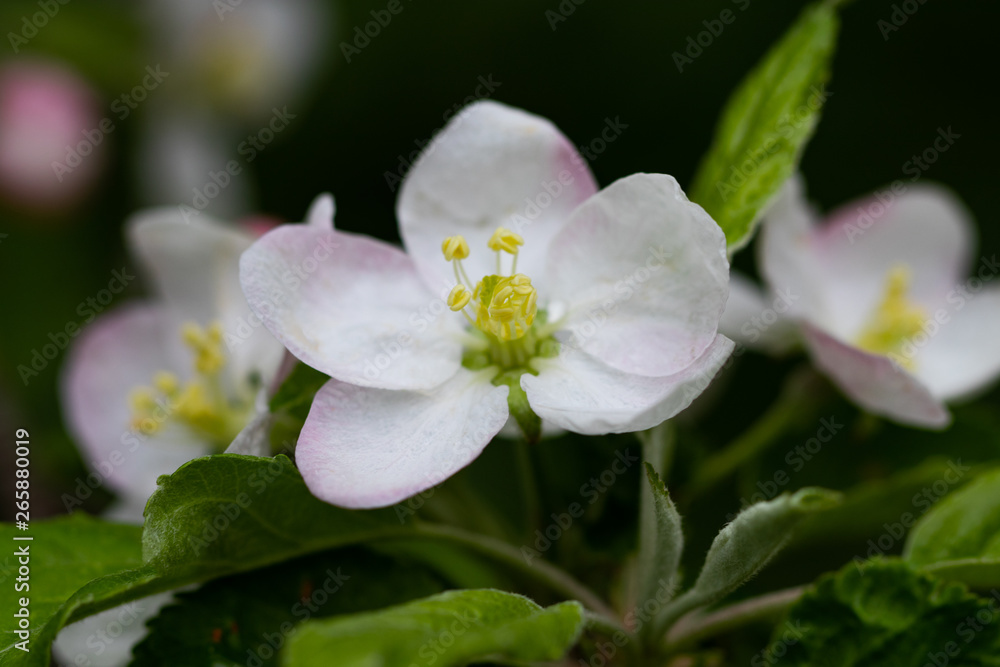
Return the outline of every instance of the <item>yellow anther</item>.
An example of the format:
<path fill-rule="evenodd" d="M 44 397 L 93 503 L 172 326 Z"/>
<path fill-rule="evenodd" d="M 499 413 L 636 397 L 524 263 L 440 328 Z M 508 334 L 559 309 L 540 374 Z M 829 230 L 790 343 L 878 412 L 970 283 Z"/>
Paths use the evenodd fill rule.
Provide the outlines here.
<path fill-rule="evenodd" d="M 152 411 L 156 407 L 155 396 L 152 390 L 146 387 L 137 387 L 130 392 L 129 400 L 130 406 L 135 413 L 144 413 Z"/>
<path fill-rule="evenodd" d="M 169 395 L 176 393 L 179 388 L 180 384 L 177 376 L 172 373 L 165 371 L 160 371 L 154 375 L 153 382 L 154 387 L 164 394 Z"/>
<path fill-rule="evenodd" d="M 214 323 L 205 330 L 193 323 L 186 323 L 182 330 L 182 337 L 184 341 L 196 354 L 195 367 L 199 373 L 208 374 L 214 374 L 221 370 L 225 363 L 225 356 L 223 350 L 223 331 L 221 325 Z"/>
<path fill-rule="evenodd" d="M 447 261 L 460 260 L 467 258 L 470 253 L 469 245 L 461 234 L 455 236 L 447 237 L 442 244 L 442 251 Z"/>
<path fill-rule="evenodd" d="M 533 322 L 537 307 L 537 293 L 526 276 L 519 274 L 513 277 L 487 276 L 477 287 L 479 301 L 476 324 L 478 328 L 505 341 L 515 340 L 524 336 Z"/>
<path fill-rule="evenodd" d="M 878 354 L 896 354 L 906 342 L 922 330 L 927 318 L 925 310 L 907 298 L 911 278 L 909 270 L 904 266 L 898 266 L 891 269 L 887 276 L 884 296 L 857 339 L 857 345 L 862 349 Z"/>
<path fill-rule="evenodd" d="M 246 422 L 252 409 L 252 399 L 247 397 L 233 400 L 226 394 L 218 376 L 226 362 L 223 327 L 217 322 L 203 328 L 194 323 L 185 324 L 181 330 L 181 338 L 193 355 L 194 377 L 183 384 L 173 372 L 159 371 L 153 376 L 152 387 L 138 387 L 130 394 L 129 401 L 132 411 L 131 426 L 148 435 L 160 430 L 168 420 L 178 422 L 221 447 L 229 444 Z"/>
<path fill-rule="evenodd" d="M 457 312 L 463 309 L 470 301 L 473 295 L 464 285 L 456 285 L 449 294 L 447 302 L 450 309 Z"/>
<path fill-rule="evenodd" d="M 518 247 L 524 244 L 523 237 L 503 227 L 499 227 L 493 234 L 488 242 L 488 247 L 495 252 L 503 251 L 513 255 L 518 254 Z"/>

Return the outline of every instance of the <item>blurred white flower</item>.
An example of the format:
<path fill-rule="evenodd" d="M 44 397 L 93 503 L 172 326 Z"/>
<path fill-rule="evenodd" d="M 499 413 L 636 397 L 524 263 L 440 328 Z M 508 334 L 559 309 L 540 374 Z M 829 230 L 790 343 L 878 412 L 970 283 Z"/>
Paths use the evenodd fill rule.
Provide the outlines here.
<path fill-rule="evenodd" d="M 187 204 L 198 210 L 207 210 L 218 216 L 232 217 L 249 213 L 254 207 L 251 200 L 252 178 L 245 173 L 232 176 L 223 187 L 210 175 L 225 172 L 229 161 L 239 161 L 243 173 L 248 169 L 246 155 L 238 150 L 245 138 L 266 128 L 276 109 L 299 115 L 309 86 L 319 71 L 330 37 L 332 21 L 328 4 L 319 0 L 243 0 L 235 2 L 192 0 L 146 0 L 142 7 L 152 34 L 152 55 L 170 76 L 142 111 L 146 121 L 140 129 L 139 146 L 140 185 L 146 199 L 153 204 Z M 214 182 L 219 192 L 202 206 L 196 191 L 204 195 L 206 186 Z"/>
<path fill-rule="evenodd" d="M 1000 271 L 1000 265 L 988 257 L 977 268 L 977 276 L 966 279 L 975 245 L 975 229 L 962 205 L 945 189 L 927 185 L 910 185 L 887 202 L 874 199 L 847 204 L 821 221 L 805 201 L 803 184 L 792 180 L 767 216 L 761 232 L 758 262 L 772 295 L 786 293 L 796 296 L 768 331 L 752 325 L 775 297 L 764 296 L 745 280 L 733 291 L 721 331 L 750 346 L 783 348 L 788 325 L 794 323 L 814 362 L 849 397 L 868 411 L 907 424 L 940 429 L 951 421 L 945 403 L 982 389 L 1000 374 L 1000 282 L 989 284 Z"/>

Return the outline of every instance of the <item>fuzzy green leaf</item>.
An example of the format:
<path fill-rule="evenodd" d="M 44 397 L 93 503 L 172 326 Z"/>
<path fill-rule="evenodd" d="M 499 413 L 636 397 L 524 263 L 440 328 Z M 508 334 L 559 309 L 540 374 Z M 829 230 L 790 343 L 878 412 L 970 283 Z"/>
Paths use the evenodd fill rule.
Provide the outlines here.
<path fill-rule="evenodd" d="M 797 167 L 802 152 L 817 124 L 821 108 L 830 94 L 825 88 L 839 25 L 838 16 L 828 2 L 807 8 L 793 26 L 745 78 L 729 99 L 718 123 L 712 145 L 699 167 L 689 191 L 690 198 L 702 206 L 715 219 L 725 232 L 730 252 L 734 252 L 749 242 L 760 216 Z"/>
<path fill-rule="evenodd" d="M 934 506 L 914 527 L 907 539 L 904 556 L 910 564 L 942 578 L 957 580 L 978 588 L 1000 587 L 1000 470 L 995 470 L 978 477 L 963 488 L 947 496 Z"/>

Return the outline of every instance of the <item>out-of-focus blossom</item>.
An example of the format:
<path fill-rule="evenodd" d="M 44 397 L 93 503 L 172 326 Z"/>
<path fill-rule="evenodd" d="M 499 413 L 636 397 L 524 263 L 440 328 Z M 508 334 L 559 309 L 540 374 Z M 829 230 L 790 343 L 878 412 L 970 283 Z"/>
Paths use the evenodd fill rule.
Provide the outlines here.
<path fill-rule="evenodd" d="M 89 193 L 101 175 L 105 162 L 106 137 L 100 128 L 101 116 L 99 98 L 86 82 L 68 68 L 50 62 L 26 61 L 0 66 L 0 195 L 14 205 L 38 213 L 56 213 L 72 207 Z"/>
<path fill-rule="evenodd" d="M 243 0 L 239 3 L 207 2 L 200 0 L 146 0 L 144 8 L 152 35 L 152 55 L 170 73 L 160 90 L 146 104 L 139 145 L 141 187 L 149 201 L 158 204 L 185 203 L 197 211 L 207 210 L 218 216 L 246 215 L 252 208 L 251 196 L 252 178 L 245 173 L 256 154 L 285 128 L 273 128 L 275 112 L 293 117 L 303 113 L 308 85 L 314 81 L 330 36 L 332 19 L 327 3 L 317 0 Z M 230 162 L 238 163 L 240 174 L 226 173 Z"/>
<path fill-rule="evenodd" d="M 128 239 L 132 250 L 152 280 L 157 298 L 122 307 L 101 317 L 85 329 L 71 349 L 63 379 L 63 406 L 68 427 L 83 447 L 85 460 L 120 497 L 112 515 L 127 520 L 140 521 L 146 500 L 155 488 L 157 477 L 198 456 L 225 450 L 261 415 L 261 403 L 277 374 L 283 355 L 282 345 L 252 319 L 238 283 L 238 257 L 256 238 L 250 232 L 205 218 L 186 225 L 175 208 L 141 213 L 128 223 Z M 242 452 L 263 453 L 258 443 L 243 440 L 236 443 Z"/>
<path fill-rule="evenodd" d="M 951 417 L 944 403 L 979 390 L 1000 375 L 1000 281 L 990 286 L 1000 267 L 988 257 L 976 267 L 977 275 L 966 280 L 975 243 L 974 228 L 964 208 L 946 189 L 927 185 L 912 185 L 888 203 L 874 199 L 850 203 L 821 221 L 805 201 L 801 181 L 793 180 L 767 215 L 759 245 L 759 264 L 772 296 L 764 297 L 744 281 L 729 308 L 722 331 L 749 345 L 772 345 L 793 321 L 814 362 L 847 396 L 869 411 L 906 424 L 936 428 L 947 426 Z M 751 323 L 772 307 L 773 295 L 792 294 L 788 308 L 775 319 L 774 330 L 749 339 L 746 333 L 760 331 Z"/>
<path fill-rule="evenodd" d="M 352 507 L 387 506 L 439 483 L 473 461 L 512 416 L 527 421 L 527 407 L 548 424 L 585 434 L 636 431 L 654 426 L 685 408 L 706 386 L 732 350 L 732 342 L 716 334 L 727 293 L 728 267 L 722 230 L 699 206 L 690 203 L 672 176 L 636 173 L 598 192 L 592 174 L 566 138 L 547 120 L 492 102 L 470 106 L 434 140 L 405 179 L 397 208 L 406 252 L 375 240 L 314 225 L 285 225 L 263 236 L 241 259 L 241 280 L 251 307 L 294 356 L 333 377 L 317 394 L 297 445 L 296 460 L 311 492 L 331 503 Z M 283 278 L 312 261 L 315 275 L 298 285 Z M 331 255 L 324 262 L 313 262 L 315 248 L 326 245 Z"/>

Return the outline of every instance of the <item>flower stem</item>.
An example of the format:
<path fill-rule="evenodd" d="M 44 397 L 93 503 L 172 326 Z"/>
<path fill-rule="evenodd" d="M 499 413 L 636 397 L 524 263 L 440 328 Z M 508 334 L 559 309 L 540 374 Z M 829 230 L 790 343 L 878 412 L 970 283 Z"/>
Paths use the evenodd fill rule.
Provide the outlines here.
<path fill-rule="evenodd" d="M 530 563 L 518 548 L 500 540 L 446 525 L 439 524 L 419 523 L 414 526 L 416 535 L 451 542 L 487 556 L 535 580 L 543 583 L 553 590 L 581 602 L 587 607 L 601 615 L 604 622 L 613 625 L 616 629 L 624 631 L 621 625 L 617 622 L 615 612 L 595 593 L 561 569 L 541 559 L 533 559 Z"/>
<path fill-rule="evenodd" d="M 530 449 L 530 445 L 526 439 L 518 438 L 515 447 L 515 453 L 517 466 L 522 489 L 522 498 L 525 505 L 525 533 L 529 539 L 534 536 L 534 531 L 538 527 L 541 514 L 539 492 Z"/>
<path fill-rule="evenodd" d="M 671 653 L 689 649 L 704 640 L 752 622 L 776 617 L 801 598 L 806 589 L 805 585 L 774 592 L 739 602 L 709 614 L 691 614 L 680 619 L 669 631 L 666 638 L 666 652 Z"/>
<path fill-rule="evenodd" d="M 738 468 L 759 455 L 797 424 L 809 418 L 818 404 L 820 395 L 817 376 L 808 368 L 797 372 L 793 372 L 777 400 L 750 428 L 701 465 L 693 480 L 688 486 L 684 495 L 687 502 L 702 495 L 727 478 Z"/>

